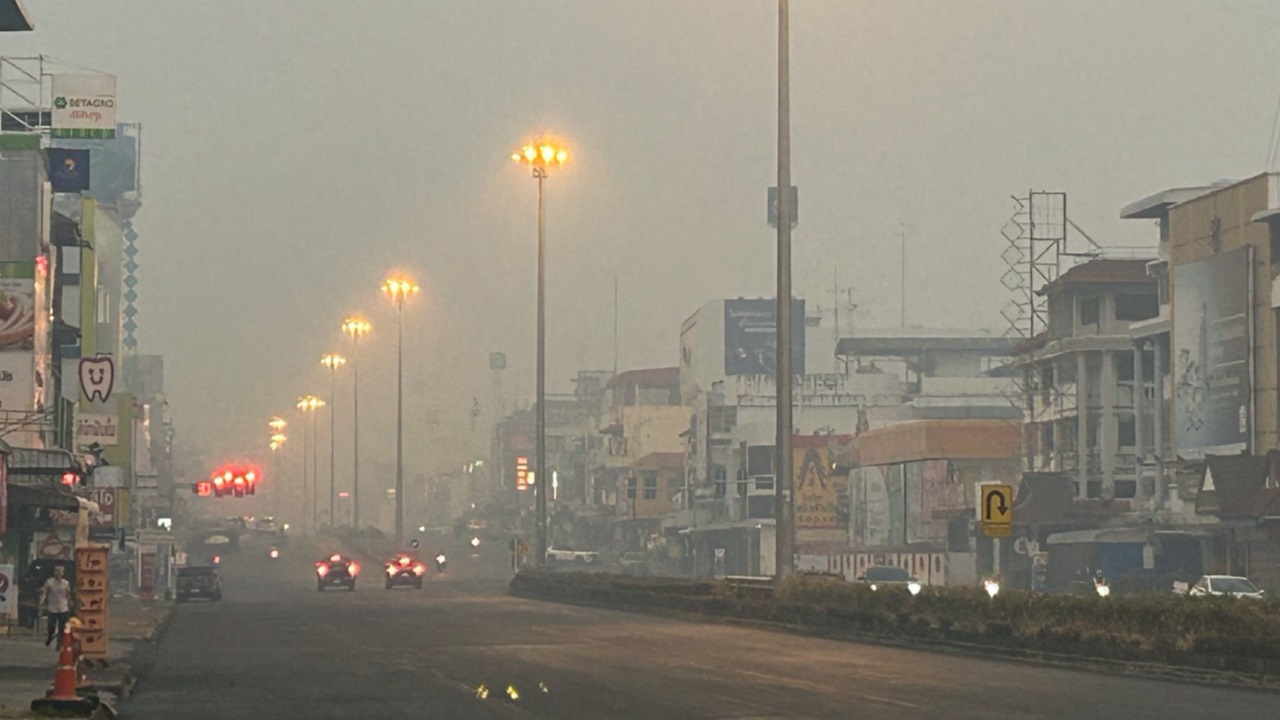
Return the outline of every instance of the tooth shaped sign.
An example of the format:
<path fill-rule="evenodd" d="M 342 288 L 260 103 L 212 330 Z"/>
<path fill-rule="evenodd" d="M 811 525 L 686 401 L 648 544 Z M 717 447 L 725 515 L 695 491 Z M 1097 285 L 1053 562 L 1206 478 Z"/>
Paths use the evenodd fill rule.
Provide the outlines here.
<path fill-rule="evenodd" d="M 91 402 L 106 402 L 112 394 L 114 383 L 114 361 L 108 356 L 98 356 L 93 358 L 84 358 L 79 361 L 79 376 L 83 395 Z"/>

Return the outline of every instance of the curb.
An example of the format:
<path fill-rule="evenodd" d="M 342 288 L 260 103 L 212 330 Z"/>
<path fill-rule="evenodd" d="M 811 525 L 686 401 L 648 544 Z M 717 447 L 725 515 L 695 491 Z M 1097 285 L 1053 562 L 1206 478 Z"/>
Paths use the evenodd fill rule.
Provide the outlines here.
<path fill-rule="evenodd" d="M 814 627 L 725 615 L 708 615 L 628 603 L 613 605 L 585 599 L 540 594 L 534 591 L 512 589 L 510 595 L 526 599 L 641 614 L 685 621 L 738 626 L 817 638 L 964 657 L 977 657 L 1004 662 L 1030 663 L 1042 666 L 1102 674 L 1117 674 L 1167 682 L 1178 682 L 1220 688 L 1228 688 L 1280 695 L 1280 678 L 1136 661 L 1126 661 L 943 640 L 921 639 L 824 630 Z"/>

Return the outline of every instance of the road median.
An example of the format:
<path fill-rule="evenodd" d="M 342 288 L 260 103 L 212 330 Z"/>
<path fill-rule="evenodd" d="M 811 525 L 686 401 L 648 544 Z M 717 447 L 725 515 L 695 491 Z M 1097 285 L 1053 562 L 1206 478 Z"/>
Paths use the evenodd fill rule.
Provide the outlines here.
<path fill-rule="evenodd" d="M 871 587 L 824 578 L 796 577 L 764 592 L 758 584 L 736 585 L 732 582 L 585 573 L 523 571 L 510 582 L 515 596 L 701 620 L 738 624 L 828 638 L 1108 672 L 1118 672 L 1181 681 L 1280 691 L 1280 602 L 1228 598 L 1116 597 L 1102 598 L 1003 592 L 992 598 L 980 589 L 924 587 L 917 596 L 900 587 Z"/>

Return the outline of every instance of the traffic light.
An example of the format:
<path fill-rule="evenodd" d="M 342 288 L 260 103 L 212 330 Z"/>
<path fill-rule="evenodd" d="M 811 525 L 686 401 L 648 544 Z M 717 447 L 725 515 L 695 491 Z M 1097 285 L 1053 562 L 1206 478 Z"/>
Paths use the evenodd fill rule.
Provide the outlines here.
<path fill-rule="evenodd" d="M 214 493 L 213 483 L 209 481 L 202 481 L 193 484 L 193 492 L 200 497 L 211 497 Z"/>
<path fill-rule="evenodd" d="M 77 488 L 84 485 L 84 475 L 77 471 L 69 470 L 62 473 L 60 480 L 61 484 L 69 488 Z"/>

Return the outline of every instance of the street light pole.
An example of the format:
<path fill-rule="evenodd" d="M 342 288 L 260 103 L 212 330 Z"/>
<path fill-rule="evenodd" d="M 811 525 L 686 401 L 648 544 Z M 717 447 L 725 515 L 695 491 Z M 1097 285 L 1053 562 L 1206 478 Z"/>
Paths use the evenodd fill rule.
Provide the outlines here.
<path fill-rule="evenodd" d="M 544 257 L 545 235 L 544 186 L 547 170 L 535 166 L 534 175 L 537 180 L 537 281 L 536 312 L 537 316 L 536 343 L 536 463 L 534 491 L 537 527 L 536 554 L 537 566 L 543 566 L 548 548 L 547 515 L 547 498 L 546 487 L 549 481 L 549 474 L 546 470 L 546 404 L 545 381 L 545 272 Z"/>
<path fill-rule="evenodd" d="M 548 547 L 547 495 L 551 477 L 546 467 L 546 403 L 545 380 L 545 267 L 544 262 L 545 228 L 544 184 L 551 164 L 563 165 L 568 156 L 567 150 L 547 139 L 540 139 L 534 143 L 523 147 L 521 151 L 512 155 L 513 160 L 530 165 L 538 186 L 537 209 L 537 284 L 536 397 L 536 441 L 534 481 L 536 528 L 535 566 L 544 566 Z"/>
<path fill-rule="evenodd" d="M 322 356 L 321 363 L 331 370 L 331 401 L 334 405 L 330 410 L 330 467 L 329 500 L 329 523 L 331 527 L 338 527 L 337 518 L 335 514 L 336 494 L 335 479 L 336 471 L 336 372 L 338 368 L 345 364 L 346 360 L 341 354 L 330 353 Z"/>
<path fill-rule="evenodd" d="M 396 545 L 401 548 L 404 543 L 404 527 L 403 438 L 403 310 L 406 299 L 419 292 L 420 287 L 408 277 L 398 276 L 389 278 L 384 283 L 382 289 L 391 299 L 395 305 L 397 313 L 397 410 L 396 435 L 395 533 Z"/>
<path fill-rule="evenodd" d="M 397 549 L 403 546 L 404 532 L 403 528 L 404 512 L 403 457 L 403 296 L 397 300 L 397 414 L 396 441 L 395 534 Z"/>
<path fill-rule="evenodd" d="M 352 517 L 352 527 L 356 529 L 360 528 L 359 457 L 359 415 L 358 348 L 359 339 L 371 330 L 371 325 L 366 321 L 358 317 L 350 317 L 343 321 L 342 330 L 353 338 L 353 355 L 352 359 L 353 377 L 353 472 L 352 495 L 353 504 Z"/>
<path fill-rule="evenodd" d="M 778 104 L 777 173 L 778 193 L 777 234 L 777 302 L 776 389 L 775 528 L 775 572 L 779 579 L 793 574 L 794 556 L 794 540 L 792 428 L 792 353 L 791 220 L 794 210 L 791 206 L 789 63 L 789 0 L 779 0 L 778 79 Z"/>
<path fill-rule="evenodd" d="M 318 442 L 316 426 L 316 413 L 319 408 L 325 406 L 325 401 L 312 395 L 308 395 L 299 399 L 297 406 L 299 410 L 311 413 L 311 446 L 312 464 L 314 476 L 312 486 L 312 506 L 310 523 L 313 529 L 317 526 L 318 484 Z M 302 511 L 304 527 L 306 524 L 306 503 L 307 499 L 306 476 L 307 432 L 304 425 L 303 434 L 304 443 L 303 456 L 304 475 Z"/>

